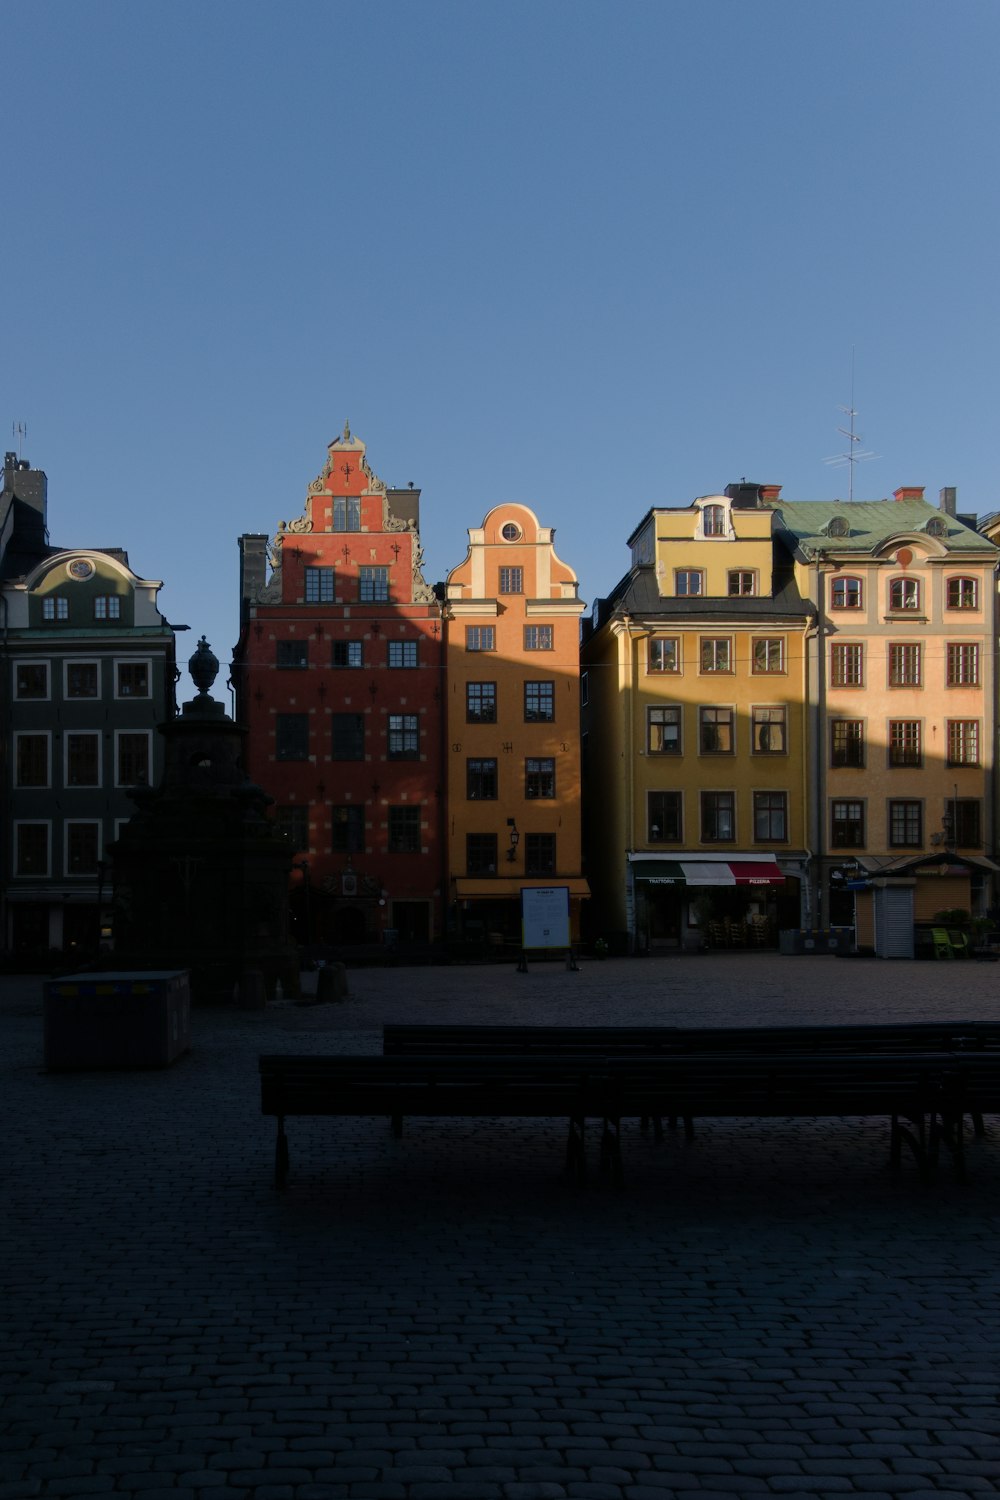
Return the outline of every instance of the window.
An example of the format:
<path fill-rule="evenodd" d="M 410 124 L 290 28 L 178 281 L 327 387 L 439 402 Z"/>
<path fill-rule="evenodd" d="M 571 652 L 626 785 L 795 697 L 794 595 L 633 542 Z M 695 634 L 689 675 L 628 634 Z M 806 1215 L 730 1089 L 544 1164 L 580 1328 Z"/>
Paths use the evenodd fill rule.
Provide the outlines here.
<path fill-rule="evenodd" d="M 48 678 L 48 663 L 37 663 L 26 662 L 17 664 L 15 675 L 15 697 L 20 700 L 38 700 L 47 699 L 49 695 Z"/>
<path fill-rule="evenodd" d="M 95 821 L 73 821 L 65 823 L 65 867 L 67 876 L 87 876 L 96 874 L 100 852 L 100 824 Z"/>
<path fill-rule="evenodd" d="M 895 578 L 890 580 L 889 587 L 889 607 L 891 611 L 918 611 L 920 607 L 920 584 L 917 579 L 907 578 Z"/>
<path fill-rule="evenodd" d="M 360 499 L 356 497 L 340 497 L 333 500 L 331 526 L 332 531 L 360 531 L 361 517 Z"/>
<path fill-rule="evenodd" d="M 974 610 L 978 608 L 978 579 L 971 577 L 952 577 L 947 580 L 946 587 L 946 606 L 950 609 L 961 609 Z"/>
<path fill-rule="evenodd" d="M 733 792 L 701 792 L 701 842 L 731 841 L 734 839 L 734 817 L 735 797 Z"/>
<path fill-rule="evenodd" d="M 416 668 L 418 664 L 418 643 L 414 640 L 403 640 L 401 641 L 389 641 L 388 646 L 388 667 L 393 668 Z"/>
<path fill-rule="evenodd" d="M 276 718 L 276 758 L 281 761 L 305 760 L 309 759 L 309 716 L 305 713 L 279 713 Z"/>
<path fill-rule="evenodd" d="M 555 717 L 554 708 L 554 681 L 527 681 L 524 685 L 524 714 L 525 722 L 553 722 Z"/>
<path fill-rule="evenodd" d="M 553 625 L 548 625 L 524 626 L 524 651 L 547 651 L 553 649 Z"/>
<path fill-rule="evenodd" d="M 149 731 L 119 732 L 116 736 L 116 785 L 121 786 L 149 785 L 150 779 L 151 757 L 151 737 Z"/>
<path fill-rule="evenodd" d="M 681 597 L 691 597 L 700 596 L 703 591 L 703 574 L 701 570 L 676 570 L 675 575 L 675 595 Z"/>
<path fill-rule="evenodd" d="M 787 842 L 787 793 L 783 791 L 754 792 L 754 838 L 756 842 Z"/>
<path fill-rule="evenodd" d="M 495 723 L 497 712 L 496 682 L 468 682 L 466 686 L 466 720 L 471 723 Z"/>
<path fill-rule="evenodd" d="M 65 741 L 66 769 L 66 785 L 72 787 L 91 787 L 100 785 L 100 735 L 92 732 L 67 733 Z"/>
<path fill-rule="evenodd" d="M 94 620 L 119 620 L 121 616 L 121 598 L 117 595 L 110 596 L 98 596 L 94 598 Z"/>
<path fill-rule="evenodd" d="M 919 767 L 922 763 L 921 724 L 919 720 L 895 720 L 889 722 L 888 762 L 890 767 Z"/>
<path fill-rule="evenodd" d="M 48 596 L 42 600 L 42 618 L 44 622 L 61 622 L 69 619 L 69 606 L 68 601 L 65 597 L 57 596 Z"/>
<path fill-rule="evenodd" d="M 363 645 L 361 641 L 337 641 L 333 643 L 332 656 L 332 665 L 336 668 L 360 668 L 363 664 Z"/>
<path fill-rule="evenodd" d="M 308 852 L 310 846 L 309 823 L 309 810 L 307 805 L 294 804 L 277 808 L 274 815 L 275 826 L 282 836 L 286 838 L 296 852 Z"/>
<path fill-rule="evenodd" d="M 854 576 L 838 576 L 831 579 L 830 596 L 830 609 L 861 609 L 863 601 L 862 579 Z"/>
<path fill-rule="evenodd" d="M 948 644 L 947 649 L 947 686 L 970 686 L 979 684 L 979 644 Z"/>
<path fill-rule="evenodd" d="M 704 536 L 724 536 L 726 532 L 726 521 L 725 508 L 720 505 L 713 504 L 702 507 L 702 528 Z"/>
<path fill-rule="evenodd" d="M 518 595 L 523 593 L 523 569 L 519 567 L 500 567 L 499 572 L 499 594 L 504 595 Z"/>
<path fill-rule="evenodd" d="M 647 746 L 649 754 L 682 754 L 682 711 L 680 706 L 671 705 L 647 709 L 648 725 Z"/>
<path fill-rule="evenodd" d="M 388 759 L 411 759 L 415 760 L 419 758 L 419 723 L 417 714 L 390 714 L 388 729 Z"/>
<path fill-rule="evenodd" d="M 421 852 L 420 807 L 399 805 L 389 807 L 388 826 L 388 852 L 413 853 Z"/>
<path fill-rule="evenodd" d="M 333 713 L 332 718 L 332 759 L 354 761 L 363 760 L 365 756 L 365 736 L 364 715 L 356 713 Z"/>
<path fill-rule="evenodd" d="M 702 638 L 700 644 L 701 672 L 706 673 L 714 673 L 721 672 L 728 673 L 732 671 L 732 638 L 724 637 L 722 638 Z"/>
<path fill-rule="evenodd" d="M 864 720 L 833 719 L 831 723 L 831 767 L 836 768 L 852 767 L 863 768 L 865 763 L 864 740 Z"/>
<path fill-rule="evenodd" d="M 945 811 L 945 826 L 950 833 L 952 842 L 955 847 L 980 847 L 982 843 L 981 830 L 981 802 L 977 799 L 948 799 Z"/>
<path fill-rule="evenodd" d="M 364 808 L 356 804 L 336 804 L 331 806 L 331 848 L 333 852 L 355 852 L 364 848 Z"/>
<path fill-rule="evenodd" d="M 922 829 L 922 804 L 915 800 L 891 800 L 888 804 L 888 842 L 890 847 L 921 847 L 923 842 Z"/>
<path fill-rule="evenodd" d="M 700 726 L 699 745 L 702 754 L 728 754 L 734 751 L 734 710 L 730 707 L 700 707 L 699 712 L 699 722 Z"/>
<path fill-rule="evenodd" d="M 332 604 L 335 598 L 334 587 L 335 574 L 333 567 L 305 567 L 304 572 L 304 596 L 306 604 Z"/>
<path fill-rule="evenodd" d="M 525 838 L 525 876 L 544 876 L 554 874 L 556 870 L 556 835 L 551 833 L 526 833 Z"/>
<path fill-rule="evenodd" d="M 50 781 L 49 758 L 49 736 L 45 733 L 15 733 L 15 786 L 21 788 L 38 788 L 47 787 Z"/>
<path fill-rule="evenodd" d="M 727 592 L 730 597 L 751 597 L 757 594 L 756 572 L 750 570 L 730 570 L 728 574 Z"/>
<path fill-rule="evenodd" d="M 466 794 L 467 800 L 496 800 L 498 795 L 497 760 L 493 758 L 467 758 Z"/>
<path fill-rule="evenodd" d="M 522 535 L 521 529 L 516 523 L 508 522 L 501 528 L 501 535 L 504 541 L 510 543 L 517 541 Z"/>
<path fill-rule="evenodd" d="M 651 673 L 675 673 L 680 671 L 680 659 L 679 640 L 675 638 L 651 638 L 648 644 L 647 670 Z"/>
<path fill-rule="evenodd" d="M 46 876 L 49 871 L 49 824 L 21 822 L 15 824 L 15 874 L 19 876 Z"/>
<path fill-rule="evenodd" d="M 388 567 L 384 566 L 360 566 L 359 571 L 359 601 L 364 602 L 388 602 L 389 596 Z"/>
<path fill-rule="evenodd" d="M 527 800 L 542 799 L 555 799 L 555 764 L 553 758 L 527 758 L 525 762 L 525 796 Z"/>
<path fill-rule="evenodd" d="M 76 699 L 89 699 L 99 697 L 99 670 L 97 662 L 69 662 L 66 666 L 66 697 Z"/>
<path fill-rule="evenodd" d="M 764 707 L 755 705 L 752 709 L 751 730 L 751 749 L 753 754 L 784 754 L 787 748 L 787 709 L 783 706 Z"/>
<path fill-rule="evenodd" d="M 753 641 L 753 673 L 758 674 L 782 674 L 785 670 L 785 640 L 781 637 L 776 638 L 758 638 Z"/>
<path fill-rule="evenodd" d="M 496 873 L 497 863 L 497 834 L 479 833 L 471 833 L 466 835 L 466 870 L 468 875 L 488 875 Z"/>
<path fill-rule="evenodd" d="M 846 644 L 836 643 L 831 645 L 830 680 L 832 687 L 853 686 L 863 685 L 864 648 L 862 644 Z"/>
<path fill-rule="evenodd" d="M 495 647 L 495 626 L 467 626 L 466 631 L 466 651 L 493 651 Z"/>
<path fill-rule="evenodd" d="M 920 686 L 922 679 L 922 647 L 920 643 L 890 643 L 888 650 L 888 677 L 890 686 Z"/>
<path fill-rule="evenodd" d="M 308 645 L 306 641 L 278 641 L 276 645 L 276 664 L 279 669 L 306 669 L 308 665 Z"/>
<path fill-rule="evenodd" d="M 682 838 L 682 810 L 681 793 L 677 791 L 656 791 L 648 793 L 647 802 L 647 837 L 649 842 L 680 842 Z"/>
<path fill-rule="evenodd" d="M 976 766 L 980 765 L 979 748 L 979 722 L 975 720 L 952 720 L 947 722 L 947 766 Z"/>
<path fill-rule="evenodd" d="M 859 800 L 834 800 L 831 804 L 831 848 L 850 848 L 864 846 L 864 803 Z"/>

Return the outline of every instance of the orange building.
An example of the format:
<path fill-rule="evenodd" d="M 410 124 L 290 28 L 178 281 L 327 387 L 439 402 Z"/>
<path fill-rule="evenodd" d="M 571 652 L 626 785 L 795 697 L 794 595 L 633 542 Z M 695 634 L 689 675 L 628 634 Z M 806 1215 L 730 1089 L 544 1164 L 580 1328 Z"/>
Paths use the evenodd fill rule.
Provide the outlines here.
<path fill-rule="evenodd" d="M 445 756 L 450 927 L 455 934 L 474 932 L 514 942 L 520 935 L 521 890 L 526 887 L 568 887 L 573 937 L 579 934 L 580 901 L 590 893 L 582 874 L 579 703 L 579 619 L 584 609 L 575 575 L 555 554 L 552 528 L 542 527 L 529 507 L 508 502 L 491 509 L 480 528 L 470 529 L 468 556 L 447 577 L 445 612 L 447 707 Z"/>

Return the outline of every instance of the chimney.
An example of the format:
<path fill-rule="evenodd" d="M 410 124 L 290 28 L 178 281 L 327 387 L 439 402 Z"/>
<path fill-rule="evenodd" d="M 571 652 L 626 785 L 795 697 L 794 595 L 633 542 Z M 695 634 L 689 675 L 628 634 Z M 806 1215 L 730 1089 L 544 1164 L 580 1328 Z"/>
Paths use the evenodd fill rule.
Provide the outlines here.
<path fill-rule="evenodd" d="M 939 509 L 948 516 L 955 517 L 957 513 L 957 487 L 942 487 L 939 493 Z"/>
<path fill-rule="evenodd" d="M 4 462 L 3 491 L 13 498 L 12 512 L 14 528 L 13 549 L 26 554 L 43 555 L 46 547 L 47 517 L 47 477 L 44 471 L 33 469 L 28 460 L 19 458 L 14 452 L 6 452 Z"/>
<path fill-rule="evenodd" d="M 782 486 L 780 485 L 762 485 L 760 488 L 760 499 L 762 504 L 767 505 L 772 505 L 777 503 L 779 498 Z"/>
<path fill-rule="evenodd" d="M 243 534 L 238 539 L 240 554 L 240 591 L 241 613 L 245 619 L 248 604 L 256 599 L 266 585 L 267 548 L 268 538 L 267 534 Z"/>
<path fill-rule="evenodd" d="M 725 494 L 733 503 L 735 509 L 755 509 L 762 505 L 775 502 L 782 486 L 764 485 L 748 482 L 744 479 L 739 482 L 727 484 Z"/>
<path fill-rule="evenodd" d="M 917 501 L 922 501 L 924 496 L 924 486 L 912 486 L 910 487 L 899 487 L 893 493 L 894 500 L 898 502 Z"/>

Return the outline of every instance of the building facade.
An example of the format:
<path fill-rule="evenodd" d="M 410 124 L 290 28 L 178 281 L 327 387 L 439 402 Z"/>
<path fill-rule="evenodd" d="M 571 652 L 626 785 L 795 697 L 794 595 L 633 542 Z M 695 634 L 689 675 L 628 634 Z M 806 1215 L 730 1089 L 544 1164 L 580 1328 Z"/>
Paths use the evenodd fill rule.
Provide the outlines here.
<path fill-rule="evenodd" d="M 579 661 L 579 620 L 584 608 L 574 573 L 555 553 L 552 528 L 542 526 L 529 507 L 509 502 L 492 508 L 479 528 L 471 528 L 466 559 L 449 573 L 446 581 L 447 835 L 451 932 L 476 933 L 515 945 L 519 941 L 522 888 L 564 886 L 569 890 L 572 933 L 578 937 L 588 887 L 582 870 Z"/>
<path fill-rule="evenodd" d="M 295 850 L 293 909 L 298 942 L 348 946 L 376 942 L 428 942 L 441 935 L 444 915 L 443 769 L 442 762 L 444 637 L 440 601 L 423 577 L 419 527 L 420 490 L 389 488 L 370 468 L 364 443 L 346 429 L 329 445 L 323 471 L 309 486 L 302 516 L 281 524 L 271 546 L 262 534 L 241 536 L 241 630 L 233 666 L 238 718 L 247 726 L 248 773 L 275 799 L 274 815 Z"/>
<path fill-rule="evenodd" d="M 774 541 L 772 512 L 760 503 L 759 487 L 740 485 L 682 508 L 650 510 L 629 539 L 633 566 L 607 599 L 597 601 L 582 644 L 586 853 L 597 924 L 618 951 L 696 947 L 708 940 L 742 945 L 775 941 L 778 928 L 810 921 L 806 819 L 808 801 L 806 643 L 816 612 L 796 588 L 789 560 Z"/>
<path fill-rule="evenodd" d="M 156 728 L 176 712 L 174 632 L 156 606 L 161 582 L 138 577 L 121 549 L 60 549 L 47 544 L 45 475 L 8 453 L 4 473 L 0 606 L 4 621 L 0 708 L 6 726 L 3 777 L 3 930 L 5 947 L 25 955 L 56 949 L 82 954 L 96 951 L 109 918 L 111 892 L 104 853 L 134 812 L 128 789 L 156 783 L 162 768 L 162 740 Z"/>
<path fill-rule="evenodd" d="M 998 547 L 955 513 L 955 491 L 944 489 L 937 508 L 926 502 L 921 487 L 902 487 L 889 499 L 870 502 L 785 502 L 774 488 L 769 492 L 777 535 L 792 555 L 797 585 L 816 612 L 817 630 L 810 636 L 808 672 L 811 722 L 809 843 L 814 855 L 818 900 L 823 922 L 854 921 L 852 885 L 906 867 L 920 870 L 918 913 L 966 904 L 979 913 L 994 900 L 995 586 Z M 961 874 L 965 901 L 955 899 Z"/>

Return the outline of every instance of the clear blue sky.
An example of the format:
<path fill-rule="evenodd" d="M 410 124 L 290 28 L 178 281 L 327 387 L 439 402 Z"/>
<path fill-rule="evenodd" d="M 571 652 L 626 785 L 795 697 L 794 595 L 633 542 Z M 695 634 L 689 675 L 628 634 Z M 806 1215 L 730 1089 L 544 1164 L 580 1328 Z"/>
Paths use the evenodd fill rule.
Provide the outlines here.
<path fill-rule="evenodd" d="M 847 497 L 848 474 L 822 462 L 848 445 L 836 430 L 850 401 L 852 346 L 861 446 L 881 456 L 856 468 L 855 498 L 885 497 L 899 484 L 958 485 L 960 510 L 1000 508 L 997 369 L 1000 8 L 991 0 L 791 0 L 595 3 L 591 0 L 335 3 L 189 0 L 4 0 L 3 419 L 28 424 L 22 452 L 49 475 L 50 536 L 58 545 L 124 545 L 137 573 L 165 580 L 160 602 L 170 620 L 191 624 L 182 652 L 204 631 L 225 665 L 237 635 L 237 536 L 300 515 L 307 486 L 347 417 L 386 483 L 420 485 L 427 581 L 436 581 L 465 556 L 466 533 L 499 500 L 522 500 L 556 530 L 556 551 L 577 571 L 587 603 L 610 590 L 629 564 L 625 538 L 651 504 L 680 505 L 742 477 L 782 485 L 788 499 Z"/>

